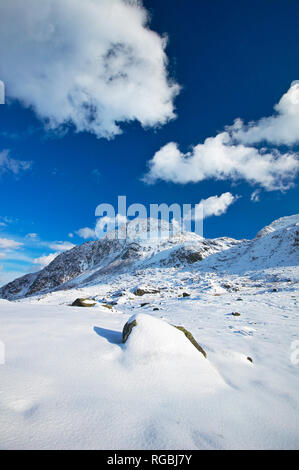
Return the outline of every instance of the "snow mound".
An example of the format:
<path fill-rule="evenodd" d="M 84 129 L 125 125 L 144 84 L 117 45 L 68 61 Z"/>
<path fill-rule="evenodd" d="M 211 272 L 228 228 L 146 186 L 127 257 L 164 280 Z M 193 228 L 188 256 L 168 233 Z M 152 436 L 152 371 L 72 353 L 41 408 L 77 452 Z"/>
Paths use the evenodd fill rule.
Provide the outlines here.
<path fill-rule="evenodd" d="M 165 321 L 146 314 L 136 314 L 131 317 L 128 322 L 130 324 L 136 322 L 124 346 L 125 358 L 125 363 L 133 365 L 139 369 L 140 365 L 143 370 L 142 374 L 159 377 L 158 383 L 164 382 L 167 377 L 167 383 L 177 387 L 179 381 L 182 387 L 186 387 L 187 383 L 197 390 L 197 393 L 203 393 L 209 391 L 214 391 L 227 386 L 215 368 L 194 346 L 186 337 L 184 333 Z"/>

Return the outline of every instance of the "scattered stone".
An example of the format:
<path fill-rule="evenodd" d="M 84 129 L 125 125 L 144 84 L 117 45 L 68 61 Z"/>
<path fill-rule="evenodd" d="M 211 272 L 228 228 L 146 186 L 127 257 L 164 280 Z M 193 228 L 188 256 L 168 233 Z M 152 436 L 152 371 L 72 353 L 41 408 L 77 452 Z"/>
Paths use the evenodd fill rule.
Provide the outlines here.
<path fill-rule="evenodd" d="M 144 302 L 146 303 L 142 303 L 141 302 L 140 307 L 145 307 L 143 306 L 149 305 L 149 302 Z"/>
<path fill-rule="evenodd" d="M 159 311 L 160 309 L 156 307 L 157 308 L 153 308 L 153 311 Z"/>
<path fill-rule="evenodd" d="M 273 287 L 272 292 L 278 292 L 278 288 L 274 288 Z"/>
<path fill-rule="evenodd" d="M 239 301 L 243 301 L 243 299 L 242 298 L 238 298 L 235 300 Z"/>
<path fill-rule="evenodd" d="M 102 304 L 102 306 L 111 310 L 113 309 L 113 305 L 111 304 Z"/>
<path fill-rule="evenodd" d="M 84 307 L 92 307 L 97 304 L 96 303 L 95 301 L 94 303 L 90 300 L 92 299 L 84 298 L 77 298 L 71 305 L 71 306 Z"/>
<path fill-rule="evenodd" d="M 161 292 L 158 290 L 145 290 L 140 288 L 136 288 L 138 289 L 135 289 L 133 293 L 134 293 L 135 296 L 142 296 L 146 294 L 155 294 Z"/>
<path fill-rule="evenodd" d="M 251 357 L 247 357 L 247 360 L 251 362 L 252 364 L 253 362 L 253 361 Z"/>
<path fill-rule="evenodd" d="M 198 253 L 199 252 L 195 252 L 187 255 L 186 258 L 187 262 L 192 263 L 194 263 L 198 261 L 202 261 L 203 259 L 203 258 L 202 254 Z"/>
<path fill-rule="evenodd" d="M 184 297 L 188 297 L 191 295 L 189 293 L 185 292 L 183 292 L 182 296 Z"/>
<path fill-rule="evenodd" d="M 238 312 L 232 312 L 231 315 L 234 316 L 239 316 L 242 315 Z"/>

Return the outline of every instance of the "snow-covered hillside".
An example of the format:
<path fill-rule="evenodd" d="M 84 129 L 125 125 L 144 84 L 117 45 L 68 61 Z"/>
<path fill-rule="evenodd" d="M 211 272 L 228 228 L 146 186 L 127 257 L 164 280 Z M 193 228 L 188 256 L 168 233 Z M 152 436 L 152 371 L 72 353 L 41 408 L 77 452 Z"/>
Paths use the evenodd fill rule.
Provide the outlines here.
<path fill-rule="evenodd" d="M 187 233 L 177 234 L 171 225 L 165 222 L 162 226 L 162 237 L 146 239 L 152 219 L 138 221 L 140 231 L 136 233 L 136 221 L 129 222 L 120 230 L 125 230 L 127 238 L 117 239 L 114 232 L 107 235 L 104 239 L 83 244 L 63 253 L 57 257 L 46 267 L 38 273 L 29 274 L 10 283 L 0 289 L 0 297 L 12 300 L 28 296 L 44 293 L 58 289 L 66 289 L 103 283 L 116 278 L 122 274 L 134 274 L 141 271 L 145 273 L 151 268 L 164 268 L 165 272 L 170 268 L 180 269 L 184 267 L 188 269 L 202 272 L 217 270 L 234 273 L 242 273 L 283 266 L 295 266 L 299 264 L 299 216 L 295 215 L 277 220 L 260 231 L 255 239 L 249 241 L 245 240 L 240 242 L 226 237 L 211 240 L 205 239 L 193 233 Z M 171 234 L 169 238 L 169 229 Z"/>
<path fill-rule="evenodd" d="M 5 363 L 0 366 L 0 447 L 8 449 L 295 449 L 299 447 L 299 402 L 298 398 L 299 378 L 298 215 L 277 220 L 250 241 L 237 242 L 229 239 L 205 240 L 193 234 L 175 234 L 168 240 L 114 240 L 110 238 L 85 244 L 61 255 L 60 261 L 37 274 L 29 275 L 23 296 L 37 279 L 42 288 L 29 296 L 15 301 L 0 300 L 0 340 L 5 347 Z M 122 343 L 122 328 L 133 314 L 137 324 L 126 343 Z M 207 354 L 205 358 L 174 325 L 185 327 Z M 94 306 L 86 308 L 70 306 L 76 298 L 88 298 Z M 69 271 L 76 275 L 60 283 Z M 17 281 L 15 294 L 20 295 Z"/>
<path fill-rule="evenodd" d="M 113 278 L 122 273 L 134 272 L 141 269 L 146 269 L 150 266 L 179 267 L 190 264 L 203 259 L 207 256 L 229 248 L 239 243 L 238 241 L 225 237 L 213 240 L 207 240 L 193 233 L 187 233 L 177 234 L 173 225 L 163 221 L 160 234 L 155 237 L 151 231 L 151 238 L 147 238 L 151 223 L 157 231 L 157 225 L 154 219 L 137 220 L 122 226 L 119 230 L 123 238 L 117 238 L 115 232 L 110 232 L 104 239 L 85 243 L 61 254 L 57 257 L 47 266 L 39 272 L 27 275 L 8 284 L 0 289 L 0 298 L 6 298 L 11 300 L 63 288 L 65 289 L 74 287 L 100 283 L 105 280 Z"/>

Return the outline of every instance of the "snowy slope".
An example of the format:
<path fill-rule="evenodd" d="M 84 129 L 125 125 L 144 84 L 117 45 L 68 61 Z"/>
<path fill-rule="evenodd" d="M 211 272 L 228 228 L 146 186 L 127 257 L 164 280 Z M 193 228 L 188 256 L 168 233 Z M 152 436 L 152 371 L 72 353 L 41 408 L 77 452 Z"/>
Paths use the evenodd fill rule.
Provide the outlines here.
<path fill-rule="evenodd" d="M 127 238 L 116 239 L 114 232 L 110 232 L 104 239 L 85 243 L 59 255 L 46 267 L 39 272 L 32 275 L 27 275 L 8 284 L 0 289 L 0 297 L 7 298 L 11 300 L 54 290 L 58 288 L 70 288 L 78 285 L 82 286 L 92 283 L 101 283 L 107 276 L 112 277 L 120 274 L 154 265 L 169 266 L 180 266 L 186 264 L 191 264 L 221 250 L 227 249 L 239 243 L 238 241 L 225 237 L 213 240 L 207 240 L 193 233 L 176 234 L 172 225 L 165 222 L 162 225 L 162 236 L 147 238 L 150 224 L 156 225 L 152 219 L 130 222 L 124 226 Z M 136 234 L 136 225 L 138 225 L 139 230 Z"/>
<path fill-rule="evenodd" d="M 174 234 L 170 239 L 145 241 L 141 238 L 125 241 L 108 238 L 100 242 L 91 242 L 61 255 L 60 262 L 22 280 L 21 296 L 38 278 L 43 287 L 33 295 L 11 302 L 0 300 L 0 339 L 6 350 L 5 364 L 0 365 L 0 448 L 13 449 L 298 449 L 299 385 L 298 216 L 276 221 L 251 241 L 234 242 L 228 239 L 205 240 L 193 234 Z M 207 360 L 188 342 L 183 334 L 170 325 L 181 325 L 188 329 L 207 353 Z M 122 328 L 132 315 L 136 315 L 140 328 L 134 328 L 126 344 L 122 344 Z M 92 298 L 96 306 L 87 308 L 70 307 L 77 297 Z M 134 294 L 136 288 L 145 290 L 142 297 Z M 196 260 L 195 252 L 202 255 L 203 260 Z"/>
<path fill-rule="evenodd" d="M 0 301 L 1 339 L 6 345 L 6 363 L 0 366 L 0 448 L 5 449 L 266 449 L 290 449 L 299 447 L 298 414 L 298 366 L 291 362 L 291 342 L 298 338 L 298 299 L 298 290 L 288 291 L 284 284 L 280 293 L 242 292 L 243 302 L 236 301 L 240 294 L 225 292 L 219 297 L 210 292 L 199 293 L 188 285 L 192 298 L 164 298 L 156 294 L 147 297 L 151 304 L 140 308 L 140 297 L 130 301 L 128 297 L 111 311 L 100 305 L 92 308 L 79 308 L 56 304 L 66 300 L 62 291 L 51 294 L 50 306 L 46 295 L 44 299 L 19 302 Z M 121 342 L 121 330 L 132 313 L 147 313 L 150 317 L 140 333 L 136 330 L 125 346 Z M 151 318 L 161 321 L 161 317 L 170 323 L 185 326 L 207 352 L 207 359 L 185 341 L 183 335 L 170 326 L 161 329 Z M 231 316 L 234 311 L 241 312 L 240 317 Z"/>
<path fill-rule="evenodd" d="M 202 262 L 201 269 L 216 269 L 227 272 L 236 273 L 243 273 L 251 271 L 261 271 L 269 268 L 299 266 L 299 216 L 294 216 L 282 218 L 261 230 L 253 240 L 247 241 L 222 253 L 212 256 Z"/>

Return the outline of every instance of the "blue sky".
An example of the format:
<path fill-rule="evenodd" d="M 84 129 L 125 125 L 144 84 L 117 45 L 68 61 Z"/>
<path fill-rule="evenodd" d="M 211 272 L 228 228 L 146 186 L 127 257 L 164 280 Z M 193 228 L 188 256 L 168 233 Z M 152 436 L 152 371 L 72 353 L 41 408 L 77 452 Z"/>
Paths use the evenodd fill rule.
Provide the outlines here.
<path fill-rule="evenodd" d="M 61 21 L 61 13 L 55 8 L 49 12 L 41 11 L 39 23 L 28 24 L 35 34 L 24 42 L 27 20 L 18 28 L 18 21 L 22 22 L 22 10 L 13 10 L 14 1 L 4 0 L 0 8 L 2 27 L 0 53 L 0 78 L 6 85 L 6 104 L 0 107 L 0 285 L 20 275 L 39 269 L 44 263 L 43 257 L 87 240 L 75 233 L 82 228 L 95 228 L 95 207 L 102 202 L 116 205 L 118 195 L 126 195 L 128 203 L 196 203 L 228 192 L 239 197 L 225 209 L 222 215 L 212 215 L 204 220 L 204 233 L 206 237 L 230 236 L 236 238 L 251 238 L 263 226 L 280 217 L 298 212 L 298 186 L 299 116 L 298 85 L 290 85 L 299 78 L 299 4 L 294 1 L 272 0 L 270 9 L 268 0 L 252 2 L 180 0 L 143 0 L 144 7 L 151 16 L 149 27 L 157 35 L 151 36 L 144 32 L 137 5 L 119 15 L 117 9 L 122 0 L 115 0 L 111 30 L 119 32 L 114 39 L 111 32 L 93 33 L 92 41 L 82 33 L 78 17 L 87 22 L 80 10 L 84 2 L 68 16 L 70 24 Z M 84 125 L 75 101 L 81 96 L 75 93 L 69 120 L 65 119 L 62 95 L 68 96 L 69 88 L 81 70 L 75 67 L 86 53 L 92 63 L 106 46 L 106 58 L 116 57 L 108 63 L 111 73 L 127 65 L 130 53 L 117 52 L 127 32 L 121 20 L 125 12 L 130 29 L 133 54 L 141 54 L 132 71 L 110 94 L 98 85 L 93 64 L 85 70 L 84 83 L 89 83 L 89 106 L 95 120 Z M 229 141 L 208 147 L 204 139 L 213 138 L 226 131 Z M 223 147 L 234 166 L 231 171 L 219 168 Z M 163 48 L 163 37 L 166 33 L 168 37 L 165 53 L 168 59 L 168 66 L 159 61 Z M 171 142 L 177 145 L 171 149 L 171 162 L 166 164 L 165 146 Z M 145 83 L 130 96 L 128 86 L 136 86 L 137 77 Z M 109 9 L 109 2 L 103 1 L 97 13 L 105 15 Z M 151 184 L 144 183 L 142 176 L 149 175 L 150 161 L 152 166 Z M 113 136 L 111 121 L 122 129 L 122 133 Z M 270 163 L 266 169 L 258 166 L 265 154 Z M 244 121 L 239 126 L 225 131 L 238 117 Z M 180 162 L 185 154 L 192 161 L 181 168 Z M 37 0 L 29 0 L 25 5 L 27 13 Z M 247 170 L 256 166 L 255 174 L 249 179 Z M 211 168 L 211 153 L 218 158 Z M 113 50 L 107 49 L 109 41 L 115 45 Z M 245 125 L 254 120 L 253 130 Z M 68 2 L 63 0 L 61 4 L 70 9 Z M 153 160 L 154 155 L 162 149 L 161 154 Z M 250 198 L 255 191 L 257 201 Z M 272 121 L 260 121 L 264 116 Z M 97 121 L 104 122 L 99 129 Z M 272 108 L 280 102 L 279 109 Z"/>

